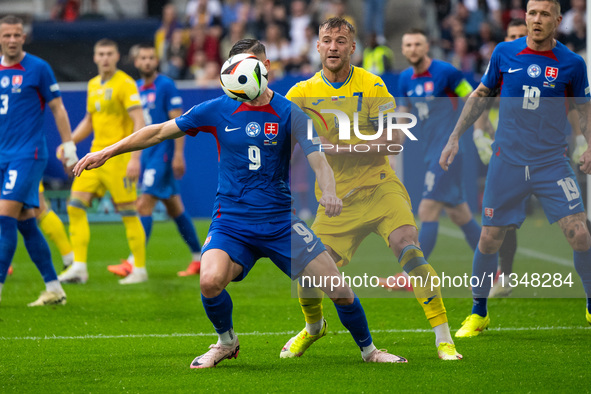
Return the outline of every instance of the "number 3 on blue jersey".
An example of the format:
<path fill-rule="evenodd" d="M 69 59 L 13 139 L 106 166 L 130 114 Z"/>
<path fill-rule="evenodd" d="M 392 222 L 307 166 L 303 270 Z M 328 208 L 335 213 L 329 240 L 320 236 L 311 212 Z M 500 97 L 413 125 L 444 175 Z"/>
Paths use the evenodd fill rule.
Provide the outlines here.
<path fill-rule="evenodd" d="M 257 146 L 251 145 L 248 150 L 248 156 L 251 163 L 249 165 L 249 170 L 253 170 L 254 171 L 258 170 L 261 166 L 261 159 L 260 150 Z"/>

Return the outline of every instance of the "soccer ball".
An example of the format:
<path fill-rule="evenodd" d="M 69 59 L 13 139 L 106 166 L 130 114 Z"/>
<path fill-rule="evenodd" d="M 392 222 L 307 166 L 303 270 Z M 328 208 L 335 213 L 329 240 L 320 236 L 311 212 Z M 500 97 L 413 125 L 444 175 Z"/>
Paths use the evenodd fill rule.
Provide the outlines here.
<path fill-rule="evenodd" d="M 231 98 L 242 102 L 254 100 L 262 94 L 266 89 L 268 81 L 268 73 L 263 63 L 251 54 L 239 54 L 229 58 L 222 67 L 220 75 L 220 83 L 225 93 Z"/>

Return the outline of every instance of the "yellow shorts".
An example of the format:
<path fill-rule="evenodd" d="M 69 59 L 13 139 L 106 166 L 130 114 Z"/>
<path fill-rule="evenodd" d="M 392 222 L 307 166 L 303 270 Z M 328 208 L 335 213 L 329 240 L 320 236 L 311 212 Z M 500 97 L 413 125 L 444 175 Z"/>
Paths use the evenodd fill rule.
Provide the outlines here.
<path fill-rule="evenodd" d="M 126 176 L 127 165 L 131 156 L 130 152 L 109 159 L 102 167 L 87 171 L 83 171 L 80 177 L 76 177 L 72 185 L 72 192 L 81 192 L 92 193 L 99 197 L 103 197 L 108 189 L 115 204 L 119 204 L 133 202 L 137 200 L 136 183 L 130 181 Z"/>
<path fill-rule="evenodd" d="M 311 228 L 324 244 L 328 246 L 342 258 L 342 264 L 345 265 L 349 263 L 353 255 L 363 240 L 372 232 L 379 234 L 389 246 L 388 236 L 396 229 L 405 225 L 416 226 L 409 196 L 402 183 L 397 179 L 379 185 L 361 188 L 343 200 L 343 209 L 341 215 L 330 218 L 325 215 L 324 207 L 319 206 L 316 218 Z"/>

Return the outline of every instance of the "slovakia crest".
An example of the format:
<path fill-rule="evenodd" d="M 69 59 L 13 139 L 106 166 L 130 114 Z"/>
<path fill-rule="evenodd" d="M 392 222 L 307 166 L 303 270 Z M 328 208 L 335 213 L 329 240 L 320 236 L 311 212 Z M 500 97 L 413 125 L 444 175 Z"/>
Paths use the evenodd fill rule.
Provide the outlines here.
<path fill-rule="evenodd" d="M 492 219 L 494 215 L 494 209 L 492 208 L 485 208 L 484 210 L 485 216 Z"/>
<path fill-rule="evenodd" d="M 554 82 L 557 78 L 558 72 L 558 68 L 554 67 L 547 66 L 545 70 L 545 76 L 548 82 Z"/>
<path fill-rule="evenodd" d="M 156 98 L 156 94 L 153 92 L 149 92 L 147 96 L 148 103 L 151 103 L 155 102 Z"/>
<path fill-rule="evenodd" d="M 273 140 L 278 134 L 278 123 L 271 123 L 267 122 L 264 126 L 264 132 L 265 136 L 270 140 Z"/>
<path fill-rule="evenodd" d="M 532 78 L 537 78 L 541 73 L 541 67 L 536 64 L 533 64 L 529 66 L 527 70 L 528 75 Z"/>
<path fill-rule="evenodd" d="M 259 135 L 261 130 L 261 126 L 256 122 L 250 122 L 246 127 L 246 134 L 251 137 L 255 137 Z"/>
<path fill-rule="evenodd" d="M 430 94 L 428 93 L 433 93 L 434 89 L 434 82 L 432 81 L 427 81 L 426 83 L 425 81 L 424 87 L 425 93 Z"/>
<path fill-rule="evenodd" d="M 23 79 L 23 75 L 13 75 L 12 78 L 12 84 L 13 88 L 18 88 L 22 85 Z"/>

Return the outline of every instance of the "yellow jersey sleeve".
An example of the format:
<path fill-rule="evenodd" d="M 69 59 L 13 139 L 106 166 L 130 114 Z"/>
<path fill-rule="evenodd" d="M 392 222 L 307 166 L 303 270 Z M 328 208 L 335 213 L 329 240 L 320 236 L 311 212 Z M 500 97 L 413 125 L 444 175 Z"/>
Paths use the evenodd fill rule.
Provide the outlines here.
<path fill-rule="evenodd" d="M 119 94 L 119 99 L 123 104 L 124 108 L 128 111 L 134 107 L 141 106 L 140 96 L 135 81 L 130 77 L 123 79 L 121 86 L 118 92 Z"/>

